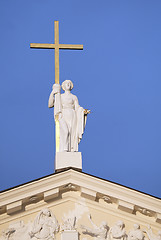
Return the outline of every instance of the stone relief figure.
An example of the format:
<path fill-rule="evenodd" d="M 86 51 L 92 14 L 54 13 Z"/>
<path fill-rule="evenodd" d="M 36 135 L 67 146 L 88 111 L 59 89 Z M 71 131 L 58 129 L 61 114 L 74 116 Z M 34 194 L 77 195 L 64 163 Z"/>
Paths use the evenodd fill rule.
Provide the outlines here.
<path fill-rule="evenodd" d="M 8 229 L 4 231 L 3 230 L 3 235 L 0 239 L 1 240 L 35 240 L 39 239 L 44 240 L 51 240 L 55 239 L 55 235 L 59 230 L 59 225 L 55 217 L 52 213 L 48 208 L 44 208 L 46 209 L 41 210 L 35 219 L 33 223 L 30 222 L 26 224 L 25 225 L 23 221 L 19 221 L 9 225 Z"/>
<path fill-rule="evenodd" d="M 140 230 L 140 225 L 139 224 L 135 224 L 133 225 L 134 229 L 129 231 L 128 236 L 128 240 L 143 240 L 145 236 L 144 235 L 142 230 Z"/>
<path fill-rule="evenodd" d="M 76 223 L 76 217 L 64 217 L 63 219 L 62 217 L 63 223 L 61 226 L 61 230 L 63 231 L 76 230 L 76 225 L 75 227 Z"/>
<path fill-rule="evenodd" d="M 48 107 L 50 108 L 54 107 L 54 119 L 58 118 L 60 131 L 60 143 L 59 152 L 73 152 L 78 151 L 78 145 L 82 137 L 86 123 L 87 115 L 90 111 L 89 110 L 85 110 L 79 105 L 77 97 L 71 93 L 72 87 L 73 89 L 73 84 L 71 80 L 66 80 L 62 83 L 62 87 L 58 83 L 53 85 L 53 89 L 50 95 L 48 103 Z M 60 95 L 61 87 L 64 90 L 64 93 Z"/>
<path fill-rule="evenodd" d="M 123 240 L 127 239 L 127 237 L 125 229 L 125 225 L 123 221 L 119 220 L 119 222 L 118 220 L 114 226 L 110 228 L 109 233 L 109 239 L 119 239 Z"/>
<path fill-rule="evenodd" d="M 26 226 L 23 221 L 19 221 L 11 224 L 10 224 L 7 230 L 3 231 L 1 240 L 29 240 L 30 238 L 29 233 L 28 235 L 28 230 L 29 230 L 31 226 L 29 222 Z"/>
<path fill-rule="evenodd" d="M 109 228 L 106 221 L 102 221 L 100 225 L 100 226 L 95 225 L 92 220 L 91 217 L 91 215 L 88 216 L 91 223 L 93 227 L 94 228 L 90 228 L 83 225 L 81 225 L 81 228 L 85 230 L 81 231 L 85 234 L 87 234 L 93 237 L 95 237 L 96 240 L 98 239 L 99 240 L 106 240 L 108 238 L 108 234 Z"/>
<path fill-rule="evenodd" d="M 14 228 L 9 227 L 6 231 L 3 231 L 2 236 L 3 236 L 2 239 L 8 239 L 6 240 L 13 239 L 14 234 L 15 236 L 16 229 Z"/>
<path fill-rule="evenodd" d="M 48 208 L 44 208 L 46 209 L 41 210 L 34 221 L 31 231 L 29 232 L 30 238 L 37 239 L 47 240 L 51 240 L 55 239 L 55 232 L 56 234 L 59 230 L 59 225 L 56 219 L 56 218 Z"/>
<path fill-rule="evenodd" d="M 145 234 L 146 232 L 149 239 L 150 240 L 161 240 L 161 230 L 158 231 L 158 235 L 154 234 L 152 231 L 151 227 L 149 226 L 148 225 L 148 230 L 144 230 Z"/>

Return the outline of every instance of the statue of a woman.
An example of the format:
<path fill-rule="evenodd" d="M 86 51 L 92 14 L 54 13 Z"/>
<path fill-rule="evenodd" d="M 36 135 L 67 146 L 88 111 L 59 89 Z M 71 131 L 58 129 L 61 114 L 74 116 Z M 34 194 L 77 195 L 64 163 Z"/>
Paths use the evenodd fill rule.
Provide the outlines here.
<path fill-rule="evenodd" d="M 71 93 L 72 87 L 73 89 L 73 84 L 71 80 L 65 80 L 62 84 L 62 89 L 64 90 L 64 94 L 60 94 L 61 88 L 59 84 L 55 84 L 53 85 L 53 89 L 50 95 L 48 104 L 49 108 L 55 107 L 54 108 L 54 119 L 58 118 L 59 122 L 60 134 L 60 143 L 59 152 L 73 152 L 78 151 L 78 145 L 83 135 L 86 122 L 87 115 L 89 112 L 88 110 L 84 110 L 81 106 L 80 108 L 77 97 Z"/>

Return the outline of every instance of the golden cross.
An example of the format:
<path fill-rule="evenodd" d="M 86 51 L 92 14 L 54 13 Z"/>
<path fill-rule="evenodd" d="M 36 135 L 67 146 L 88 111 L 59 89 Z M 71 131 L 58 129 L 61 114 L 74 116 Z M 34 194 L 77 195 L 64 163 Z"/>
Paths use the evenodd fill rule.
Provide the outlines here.
<path fill-rule="evenodd" d="M 59 41 L 59 21 L 54 21 L 54 30 L 55 42 L 54 44 L 50 44 L 32 43 L 30 44 L 30 48 L 35 48 L 42 49 L 46 48 L 47 49 L 55 49 L 55 83 L 59 84 L 59 49 L 70 49 L 79 50 L 83 50 L 83 45 L 60 44 Z M 55 119 L 56 129 L 56 152 L 59 152 L 60 137 L 59 126 L 59 122 L 58 117 L 57 115 Z"/>
<path fill-rule="evenodd" d="M 30 48 L 37 48 L 42 49 L 40 48 L 45 49 L 43 48 L 50 49 L 55 49 L 55 83 L 59 84 L 59 49 L 68 49 L 79 50 L 83 50 L 83 45 L 64 44 L 60 44 L 59 41 L 59 21 L 54 21 L 54 27 L 55 25 L 54 31 L 55 39 L 55 43 L 53 44 L 46 44 L 36 43 L 32 43 L 30 44 Z"/>

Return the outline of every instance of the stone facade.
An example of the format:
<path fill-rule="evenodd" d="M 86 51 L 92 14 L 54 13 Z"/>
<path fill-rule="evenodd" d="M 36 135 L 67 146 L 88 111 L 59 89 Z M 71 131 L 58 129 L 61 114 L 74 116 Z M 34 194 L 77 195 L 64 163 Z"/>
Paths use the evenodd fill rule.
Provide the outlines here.
<path fill-rule="evenodd" d="M 154 240 L 161 240 L 161 213 L 161 200 L 143 193 L 127 188 L 123 186 L 82 173 L 75 170 L 70 169 L 63 172 L 57 173 L 29 183 L 1 192 L 0 197 L 0 240 L 8 239 L 15 240 L 41 239 L 43 240 L 60 239 L 64 240 L 69 239 L 74 240 L 78 239 L 82 240 L 93 239 L 106 239 L 113 240 L 117 239 L 128 240 L 141 240 L 145 239 Z"/>

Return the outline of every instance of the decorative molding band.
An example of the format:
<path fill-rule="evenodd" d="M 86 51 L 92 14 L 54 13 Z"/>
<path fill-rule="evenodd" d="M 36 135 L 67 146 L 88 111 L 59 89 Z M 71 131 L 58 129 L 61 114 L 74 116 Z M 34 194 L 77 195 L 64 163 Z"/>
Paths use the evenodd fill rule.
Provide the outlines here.
<path fill-rule="evenodd" d="M 92 190 L 85 188 L 82 187 L 81 190 L 81 196 L 87 198 L 91 200 L 94 200 L 95 202 L 96 196 L 96 192 Z"/>
<path fill-rule="evenodd" d="M 134 205 L 128 202 L 120 200 L 118 200 L 118 209 L 122 210 L 129 213 L 133 213 L 134 209 Z"/>
<path fill-rule="evenodd" d="M 59 188 L 57 188 L 44 192 L 44 200 L 45 202 L 55 199 L 53 198 L 57 198 L 59 195 Z"/>
<path fill-rule="evenodd" d="M 46 202 L 54 200 L 58 197 L 65 192 L 78 191 L 81 195 L 81 196 L 90 200 L 95 201 L 101 202 L 100 197 L 105 203 L 118 204 L 117 208 L 123 211 L 125 211 L 131 214 L 135 214 L 137 210 L 148 217 L 155 217 L 157 223 L 161 223 L 161 200 L 145 194 L 136 191 L 92 176 L 70 169 L 64 172 L 41 179 L 34 182 L 29 183 L 1 193 L 0 196 L 0 214 L 4 214 L 6 211 L 8 215 L 21 210 L 25 210 L 26 206 L 32 203 L 37 203 L 43 200 Z"/>
<path fill-rule="evenodd" d="M 22 201 L 18 201 L 7 205 L 7 214 L 10 214 L 8 215 L 13 214 L 18 211 L 22 210 Z"/>
<path fill-rule="evenodd" d="M 157 213 L 156 216 L 156 222 L 160 223 L 161 225 L 161 214 Z"/>

